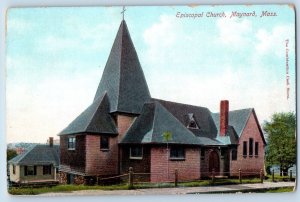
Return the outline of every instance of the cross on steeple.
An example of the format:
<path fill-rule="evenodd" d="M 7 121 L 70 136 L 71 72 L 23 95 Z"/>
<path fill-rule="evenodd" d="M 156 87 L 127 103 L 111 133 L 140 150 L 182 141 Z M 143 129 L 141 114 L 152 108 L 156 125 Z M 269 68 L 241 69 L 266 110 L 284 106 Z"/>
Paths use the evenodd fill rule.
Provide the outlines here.
<path fill-rule="evenodd" d="M 124 5 L 123 8 L 123 9 L 121 13 L 123 18 L 124 21 L 124 14 L 126 10 Z"/>

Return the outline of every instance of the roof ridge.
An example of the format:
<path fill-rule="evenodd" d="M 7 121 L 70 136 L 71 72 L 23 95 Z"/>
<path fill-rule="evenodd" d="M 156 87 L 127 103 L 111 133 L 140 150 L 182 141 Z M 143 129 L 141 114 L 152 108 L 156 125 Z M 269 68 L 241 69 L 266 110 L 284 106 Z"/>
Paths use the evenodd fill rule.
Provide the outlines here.
<path fill-rule="evenodd" d="M 33 148 L 34 148 L 38 145 L 40 144 L 35 144 L 37 145 L 30 146 L 30 148 L 25 152 L 21 154 L 20 153 L 21 157 L 16 161 L 19 162 L 23 159 L 24 159 L 24 158 L 27 154 L 33 150 Z M 19 156 L 17 156 L 15 157 L 8 162 L 10 162 L 15 158 Z"/>
<path fill-rule="evenodd" d="M 207 107 L 199 106 L 197 105 L 187 104 L 179 102 L 165 100 L 156 98 L 150 98 L 155 101 L 156 101 L 160 102 L 158 101 L 169 102 L 170 103 L 183 105 L 188 106 L 202 108 L 204 108 L 210 111 Z"/>
<path fill-rule="evenodd" d="M 235 112 L 245 110 L 251 110 L 255 108 L 243 108 L 241 109 L 229 110 L 229 112 Z M 210 112 L 213 114 L 218 114 L 221 112 Z"/>
<path fill-rule="evenodd" d="M 107 93 L 106 94 L 106 90 L 105 93 L 101 96 L 103 97 L 99 97 L 95 100 L 94 101 L 91 105 L 93 105 L 96 101 L 97 103 L 98 98 L 99 99 L 101 100 L 99 104 L 96 108 L 92 114 L 93 115 L 89 117 L 89 119 L 88 123 L 84 129 L 84 131 L 86 131 L 91 123 L 91 122 L 93 119 L 98 110 L 101 105 L 103 100 Z"/>
<path fill-rule="evenodd" d="M 121 26 L 121 31 L 120 29 L 121 33 L 120 32 L 121 36 L 120 49 L 120 58 L 118 72 L 119 70 L 119 75 L 121 75 L 121 74 L 122 59 L 123 57 L 122 58 L 123 52 L 123 42 L 124 34 L 123 36 L 124 30 L 124 26 L 125 20 L 123 19 L 120 26 Z M 120 91 L 121 87 L 120 89 L 121 83 L 121 76 L 120 77 L 120 78 L 118 82 L 118 98 L 116 102 L 118 103 L 116 103 L 116 107 L 118 110 L 119 102 Z"/>
<path fill-rule="evenodd" d="M 249 114 L 248 115 L 244 125 L 242 129 L 242 131 L 243 131 L 249 119 L 253 108 L 252 108 Z M 249 107 L 249 109 L 250 109 L 250 108 Z"/>
<path fill-rule="evenodd" d="M 153 102 L 154 106 L 154 110 L 153 115 L 152 125 L 151 130 L 152 128 L 151 142 L 153 139 L 153 131 L 155 131 L 155 127 L 154 129 L 155 125 L 155 120 L 158 118 L 156 117 L 157 111 L 157 102 Z"/>
<path fill-rule="evenodd" d="M 168 113 L 169 113 L 169 114 L 174 120 L 175 121 L 179 123 L 177 124 L 180 124 L 182 128 L 183 128 L 194 137 L 197 138 L 193 132 L 191 132 L 188 128 L 187 129 L 185 125 L 180 122 L 181 121 L 176 118 L 178 117 L 176 117 L 166 108 L 160 103 L 158 102 L 156 102 L 159 107 L 160 107 Z"/>

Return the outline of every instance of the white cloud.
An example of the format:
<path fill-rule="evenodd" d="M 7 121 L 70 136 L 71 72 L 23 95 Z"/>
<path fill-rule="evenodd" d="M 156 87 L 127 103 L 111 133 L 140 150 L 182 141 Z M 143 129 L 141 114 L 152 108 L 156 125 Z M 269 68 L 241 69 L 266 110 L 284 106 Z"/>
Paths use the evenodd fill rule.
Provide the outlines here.
<path fill-rule="evenodd" d="M 270 115 L 276 111 L 286 111 L 293 110 L 294 99 L 287 100 L 284 79 L 277 81 L 278 71 L 273 70 L 279 66 L 267 65 L 264 57 L 254 51 L 257 42 L 252 22 L 246 19 L 239 20 L 235 19 L 223 19 L 217 20 L 216 25 L 218 29 L 218 35 L 214 35 L 205 31 L 194 31 L 185 27 L 179 21 L 173 20 L 172 16 L 164 16 L 160 17 L 159 21 L 155 23 L 144 32 L 144 39 L 148 49 L 142 54 L 144 61 L 143 67 L 152 71 L 147 70 L 147 79 L 150 90 L 153 97 L 178 102 L 207 107 L 214 112 L 219 112 L 219 101 L 227 98 L 230 102 L 230 109 L 255 108 L 260 121 L 268 119 Z M 215 51 L 219 48 L 221 43 L 233 51 L 218 55 Z M 241 48 L 251 50 L 246 53 L 235 52 Z M 214 41 L 217 49 L 214 46 L 210 41 Z M 236 58 L 242 60 L 241 62 L 234 60 Z M 237 55 L 234 59 L 232 54 Z M 247 56 L 247 60 L 242 59 Z M 189 65 L 187 69 L 185 65 Z M 186 72 L 192 70 L 192 72 Z"/>
<path fill-rule="evenodd" d="M 294 33 L 294 29 L 293 25 L 278 25 L 280 26 L 276 26 L 270 31 L 265 30 L 267 29 L 259 29 L 256 34 L 256 39 L 257 37 L 258 42 L 256 46 L 256 50 L 261 54 L 276 54 L 276 56 L 281 57 L 285 57 L 285 40 L 289 39 L 289 46 L 290 48 L 294 48 L 294 37 L 295 37 Z"/>
<path fill-rule="evenodd" d="M 216 42 L 219 43 L 226 45 L 233 48 L 242 48 L 250 42 L 252 37 L 248 37 L 251 36 L 252 28 L 252 22 L 246 19 L 240 20 L 236 18 L 221 18 L 217 20 L 216 25 L 219 31 L 219 35 L 217 38 Z"/>
<path fill-rule="evenodd" d="M 180 40 L 182 40 L 180 32 L 181 28 L 178 20 L 174 19 L 174 16 L 162 15 L 159 21 L 144 31 L 143 37 L 145 42 L 148 47 L 145 58 L 147 59 L 146 63 L 149 63 L 155 65 L 159 64 L 164 68 L 168 67 L 171 60 L 176 60 L 176 46 Z"/>
<path fill-rule="evenodd" d="M 175 29 L 180 30 L 179 28 L 179 24 L 175 22 L 179 21 L 175 19 L 174 20 L 174 16 L 162 15 L 159 22 L 154 24 L 144 32 L 144 39 L 146 43 L 151 47 L 149 48 L 155 48 L 160 47 L 164 49 L 169 47 L 173 45 L 177 40 L 177 33 L 169 30 L 173 30 Z"/>

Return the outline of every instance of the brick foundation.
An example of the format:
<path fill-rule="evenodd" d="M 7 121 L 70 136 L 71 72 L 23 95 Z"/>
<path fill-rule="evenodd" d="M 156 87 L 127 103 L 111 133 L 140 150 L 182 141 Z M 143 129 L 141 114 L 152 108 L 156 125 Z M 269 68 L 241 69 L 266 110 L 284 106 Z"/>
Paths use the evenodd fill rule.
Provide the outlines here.
<path fill-rule="evenodd" d="M 67 173 L 63 172 L 59 172 L 59 183 L 62 184 L 67 184 Z"/>

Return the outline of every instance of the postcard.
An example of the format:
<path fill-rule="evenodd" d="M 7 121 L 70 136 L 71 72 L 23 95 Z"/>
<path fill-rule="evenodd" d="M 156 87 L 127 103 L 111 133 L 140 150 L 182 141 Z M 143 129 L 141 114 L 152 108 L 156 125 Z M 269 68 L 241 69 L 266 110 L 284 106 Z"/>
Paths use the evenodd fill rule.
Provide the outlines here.
<path fill-rule="evenodd" d="M 273 192 L 291 192 L 295 189 L 296 169 L 296 100 L 295 9 L 293 5 L 225 5 L 149 6 L 10 8 L 7 12 L 6 46 L 7 126 L 7 174 L 8 192 L 13 195 L 63 196 L 68 195 L 153 195 Z"/>

